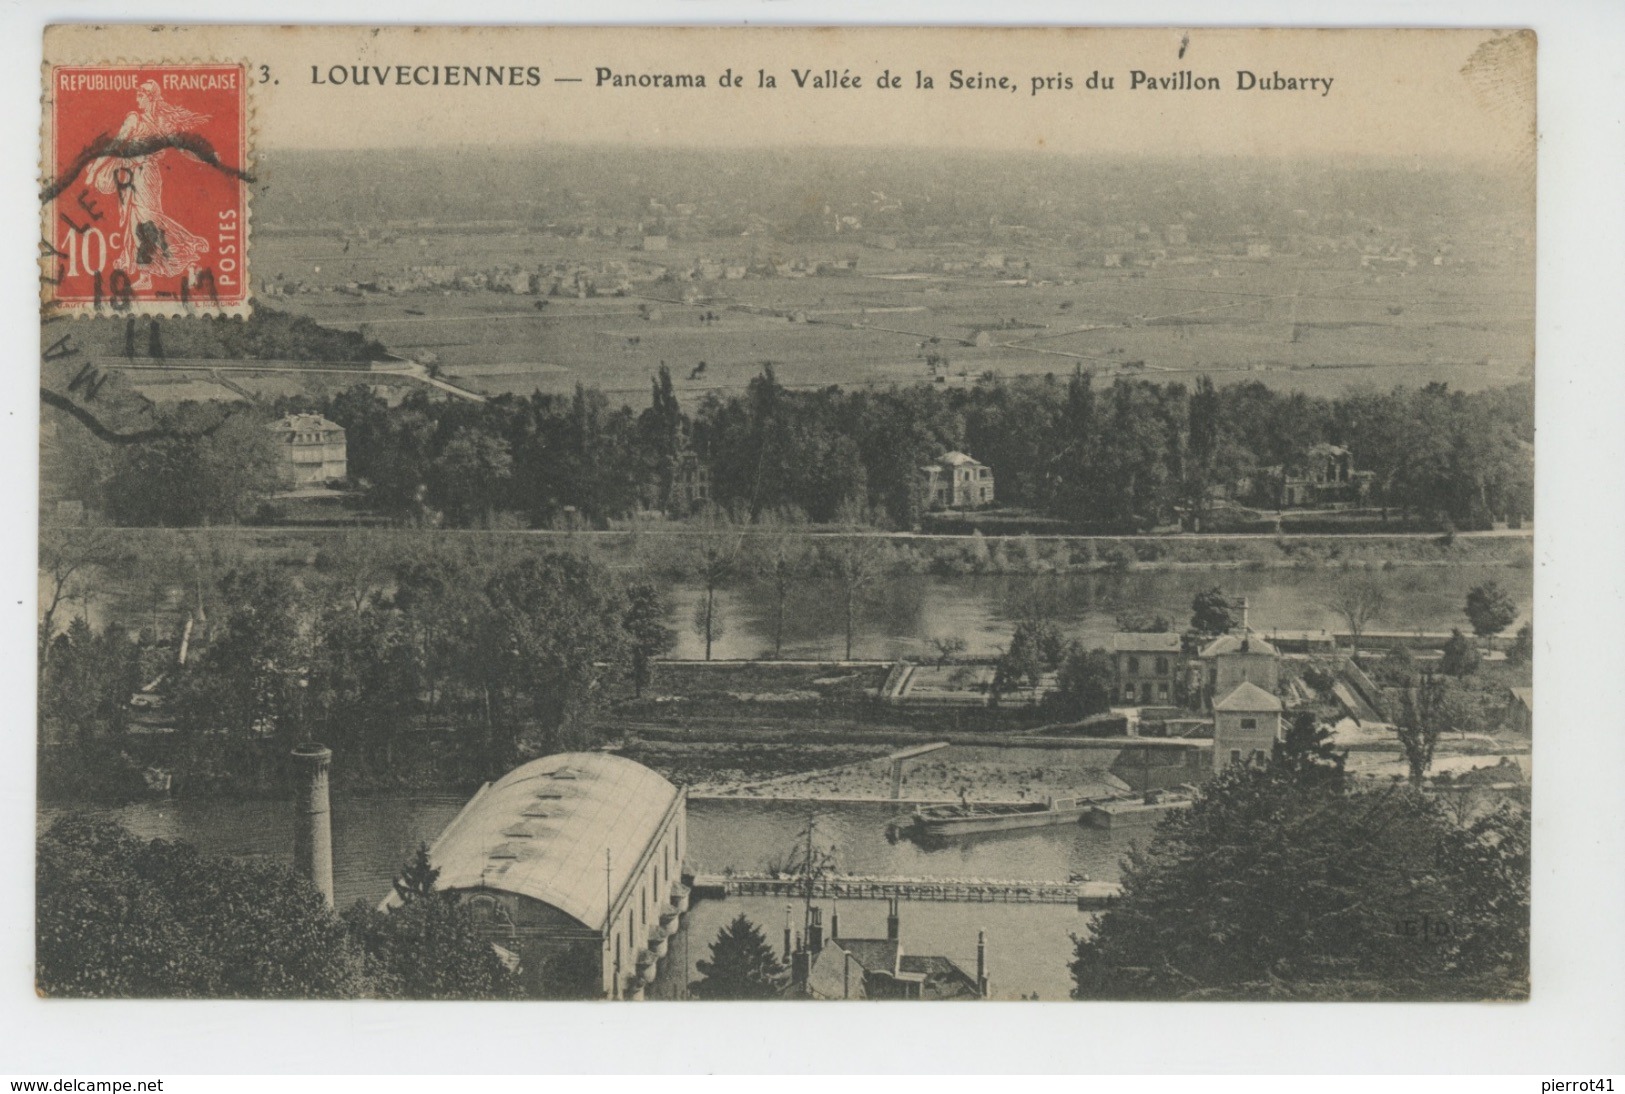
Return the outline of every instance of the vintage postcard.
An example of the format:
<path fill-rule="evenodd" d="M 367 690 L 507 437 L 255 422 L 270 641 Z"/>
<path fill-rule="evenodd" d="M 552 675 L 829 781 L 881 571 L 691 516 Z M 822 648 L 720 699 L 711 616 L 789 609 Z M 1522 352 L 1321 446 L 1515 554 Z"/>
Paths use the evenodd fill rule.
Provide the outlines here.
<path fill-rule="evenodd" d="M 1534 476 L 1535 36 L 1523 30 L 480 28 L 58 25 L 46 30 L 40 105 L 40 499 L 35 990 L 44 997 L 713 1000 L 1522 1000 L 1529 996 Z"/>

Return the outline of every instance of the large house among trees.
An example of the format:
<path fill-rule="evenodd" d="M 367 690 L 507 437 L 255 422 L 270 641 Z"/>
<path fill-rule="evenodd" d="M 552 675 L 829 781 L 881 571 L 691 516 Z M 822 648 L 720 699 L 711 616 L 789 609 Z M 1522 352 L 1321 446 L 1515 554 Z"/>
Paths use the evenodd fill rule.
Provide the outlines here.
<path fill-rule="evenodd" d="M 1307 450 L 1301 467 L 1282 469 L 1277 503 L 1281 508 L 1308 507 L 1312 508 L 1364 503 L 1369 499 L 1375 475 L 1370 471 L 1355 470 L 1351 453 L 1347 448 L 1325 443 L 1314 445 Z"/>
<path fill-rule="evenodd" d="M 963 452 L 954 451 L 944 454 L 937 461 L 919 468 L 919 483 L 924 505 L 928 509 L 972 509 L 990 505 L 995 501 L 994 476 L 991 468 Z"/>
<path fill-rule="evenodd" d="M 276 439 L 283 465 L 295 487 L 318 485 L 342 480 L 347 477 L 347 450 L 345 429 L 321 415 L 312 413 L 297 413 L 288 415 L 268 425 Z"/>

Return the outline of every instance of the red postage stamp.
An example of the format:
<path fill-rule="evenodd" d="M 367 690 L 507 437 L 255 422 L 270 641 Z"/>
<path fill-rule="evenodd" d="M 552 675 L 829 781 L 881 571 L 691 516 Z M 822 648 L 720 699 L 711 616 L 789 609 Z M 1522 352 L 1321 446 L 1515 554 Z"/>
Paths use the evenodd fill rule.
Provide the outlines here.
<path fill-rule="evenodd" d="M 55 66 L 47 75 L 41 253 L 42 306 L 48 310 L 95 314 L 243 314 L 249 308 L 246 72 L 241 64 Z"/>

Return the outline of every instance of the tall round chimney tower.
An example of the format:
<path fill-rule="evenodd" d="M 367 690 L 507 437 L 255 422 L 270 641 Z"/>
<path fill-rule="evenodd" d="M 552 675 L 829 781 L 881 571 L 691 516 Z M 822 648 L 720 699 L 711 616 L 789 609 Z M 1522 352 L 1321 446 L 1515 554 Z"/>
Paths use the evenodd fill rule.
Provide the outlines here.
<path fill-rule="evenodd" d="M 329 773 L 332 750 L 313 742 L 307 742 L 296 747 L 292 753 L 296 772 L 294 865 L 296 872 L 310 879 L 331 908 L 334 898 L 329 789 Z"/>

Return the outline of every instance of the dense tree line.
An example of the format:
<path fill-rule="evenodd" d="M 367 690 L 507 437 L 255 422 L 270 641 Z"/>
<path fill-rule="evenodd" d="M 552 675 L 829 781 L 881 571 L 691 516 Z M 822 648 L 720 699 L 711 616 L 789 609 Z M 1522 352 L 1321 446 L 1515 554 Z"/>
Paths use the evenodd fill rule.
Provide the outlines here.
<path fill-rule="evenodd" d="M 651 680 L 654 659 L 668 651 L 676 636 L 663 623 L 665 611 L 655 587 L 631 574 L 624 578 L 580 554 L 524 551 L 523 545 L 426 537 L 399 542 L 355 532 L 316 556 L 314 573 L 266 563 L 190 558 L 177 561 L 183 587 L 197 581 L 186 662 L 172 643 L 155 634 L 135 643 L 121 627 L 97 634 L 80 618 L 49 640 L 41 674 L 41 740 L 60 747 L 42 749 L 48 794 L 98 794 L 113 789 L 90 776 L 124 747 L 132 693 L 147 685 L 174 731 L 169 737 L 170 762 L 180 783 L 200 788 L 219 782 L 275 785 L 287 750 L 312 736 L 337 750 L 349 775 L 390 770 L 404 741 L 421 746 L 425 727 L 450 729 L 455 753 L 439 758 L 447 777 L 483 778 L 502 773 L 523 757 L 595 744 L 595 717 L 609 684 L 623 678 L 643 687 Z"/>
<path fill-rule="evenodd" d="M 36 987 L 43 996 L 62 998 L 354 998 L 455 999 L 519 997 L 519 980 L 480 938 L 471 914 L 454 893 L 435 889 L 436 874 L 422 853 L 395 884 L 399 902 L 386 913 L 359 902 L 341 916 L 326 906 L 316 889 L 280 863 L 203 854 L 185 842 L 139 839 L 115 823 L 71 814 L 54 822 L 37 840 Z"/>
<path fill-rule="evenodd" d="M 1296 722 L 1270 765 L 1232 767 L 1206 786 L 1195 805 L 1164 820 L 1147 850 L 1132 854 L 1123 876 L 1124 893 L 1077 943 L 1071 969 L 1079 999 L 1512 999 L 1528 997 L 1530 848 L 1527 814 L 1504 808 L 1461 824 L 1436 800 L 1406 786 L 1356 788 L 1311 715 Z"/>
<path fill-rule="evenodd" d="M 289 484 L 265 410 L 234 405 L 185 402 L 154 411 L 147 440 L 117 447 L 101 443 L 71 421 L 61 424 L 58 467 L 52 468 L 65 490 L 89 511 L 103 515 L 111 523 L 128 526 L 192 527 L 240 523 L 253 519 L 266 499 Z"/>
<path fill-rule="evenodd" d="M 261 360 L 321 363 L 361 363 L 389 359 L 388 349 L 362 332 L 333 329 L 311 319 L 258 304 L 247 317 L 195 316 L 196 321 L 182 324 L 166 323 L 155 317 L 96 318 L 75 325 L 72 335 L 73 343 L 91 356 L 121 356 L 182 362 L 192 360 L 238 361 Z M 44 335 L 46 342 L 58 335 Z"/>
<path fill-rule="evenodd" d="M 1201 519 L 1217 491 L 1267 501 L 1273 475 L 1303 469 L 1308 448 L 1323 441 L 1348 447 L 1358 468 L 1375 473 L 1373 502 L 1422 519 L 1469 527 L 1531 513 L 1532 391 L 1528 385 L 1468 394 L 1441 385 L 1321 398 L 1278 392 L 1256 382 L 1221 387 L 1120 379 L 1098 389 L 1088 376 L 991 379 L 965 389 L 918 385 L 879 390 L 793 390 L 780 383 L 770 364 L 740 394 L 709 396 L 690 414 L 677 405 L 665 370 L 654 380 L 650 405 L 640 412 L 611 405 L 600 392 L 580 386 L 573 395 L 503 396 L 480 405 L 413 395 L 395 409 L 359 389 L 312 405 L 349 430 L 351 468 L 379 508 L 403 520 L 440 519 L 456 525 L 483 525 L 502 519 L 544 527 L 571 513 L 596 524 L 646 508 L 671 508 L 674 468 L 691 451 L 710 471 L 712 499 L 744 517 L 792 510 L 824 524 L 855 511 L 894 527 L 911 527 L 921 515 L 916 469 L 950 449 L 966 450 L 995 469 L 1000 502 L 1037 511 L 1084 529 L 1143 530 L 1182 516 Z"/>
<path fill-rule="evenodd" d="M 278 485 L 270 436 L 260 427 L 273 412 L 318 411 L 347 430 L 349 472 L 367 507 L 399 523 L 464 527 L 548 527 L 577 522 L 598 525 L 648 509 L 688 517 L 694 499 L 679 487 L 686 461 L 697 460 L 709 473 L 711 499 L 744 519 L 791 511 L 823 524 L 861 513 L 863 522 L 910 528 L 922 514 L 916 469 L 949 450 L 965 450 L 994 469 L 1000 503 L 1025 508 L 1086 531 L 1141 531 L 1181 519 L 1191 528 L 1203 524 L 1217 495 L 1273 506 L 1279 474 L 1303 471 L 1308 448 L 1323 441 L 1348 447 L 1357 468 L 1374 473 L 1371 502 L 1406 516 L 1466 528 L 1532 513 L 1532 384 L 1468 394 L 1438 384 L 1317 399 L 1251 382 L 1217 387 L 1203 377 L 1194 386 L 1121 378 L 1099 388 L 1082 371 L 1069 377 L 986 378 L 972 387 L 792 390 L 766 365 L 743 393 L 708 395 L 691 413 L 678 404 L 669 371 L 662 366 L 643 410 L 613 403 L 599 390 L 579 385 L 572 394 L 503 395 L 480 404 L 415 390 L 395 407 L 362 386 L 327 397 L 293 396 L 253 413 L 183 404 L 164 413 L 162 437 L 148 443 L 77 453 L 70 460 L 69 489 L 118 524 L 192 525 L 246 520 Z"/>

